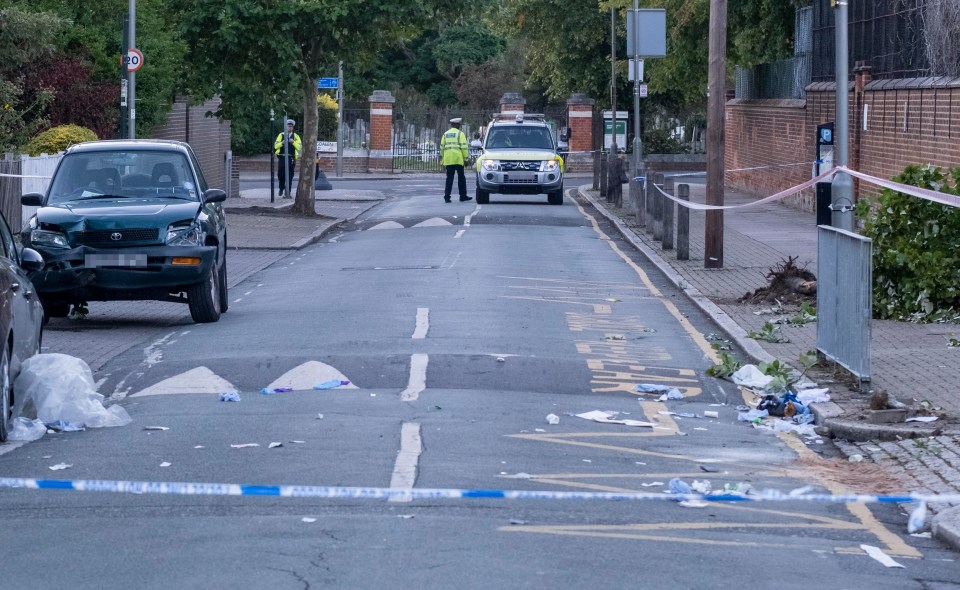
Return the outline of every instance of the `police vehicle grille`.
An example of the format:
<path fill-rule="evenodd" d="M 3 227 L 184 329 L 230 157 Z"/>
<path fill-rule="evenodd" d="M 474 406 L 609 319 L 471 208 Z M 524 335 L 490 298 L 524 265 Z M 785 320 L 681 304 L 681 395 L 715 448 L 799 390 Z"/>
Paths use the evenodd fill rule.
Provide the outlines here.
<path fill-rule="evenodd" d="M 502 161 L 500 165 L 502 171 L 539 171 L 541 163 L 540 161 Z"/>
<path fill-rule="evenodd" d="M 159 230 L 156 228 L 130 228 L 126 229 L 78 231 L 74 233 L 74 240 L 77 245 L 104 247 L 119 246 L 124 246 L 134 243 L 150 242 L 158 240 Z M 113 239 L 113 234 L 120 234 L 120 239 Z"/>

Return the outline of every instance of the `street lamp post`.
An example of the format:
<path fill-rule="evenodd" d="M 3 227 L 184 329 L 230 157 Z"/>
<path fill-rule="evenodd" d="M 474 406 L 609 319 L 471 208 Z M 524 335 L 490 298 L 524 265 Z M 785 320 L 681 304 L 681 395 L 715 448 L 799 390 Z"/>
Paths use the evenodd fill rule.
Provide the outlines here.
<path fill-rule="evenodd" d="M 835 5 L 836 91 L 835 166 L 847 166 L 849 158 L 849 125 L 848 18 L 848 0 L 838 0 Z M 849 174 L 840 172 L 834 176 L 831 189 L 831 224 L 839 229 L 853 231 L 853 183 Z"/>

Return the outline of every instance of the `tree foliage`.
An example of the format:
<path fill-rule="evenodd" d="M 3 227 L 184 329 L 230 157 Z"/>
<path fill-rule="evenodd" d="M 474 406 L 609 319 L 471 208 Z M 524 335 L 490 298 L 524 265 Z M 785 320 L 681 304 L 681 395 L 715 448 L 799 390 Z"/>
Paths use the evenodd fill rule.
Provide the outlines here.
<path fill-rule="evenodd" d="M 425 15 L 423 4 L 406 0 L 383 0 L 373 3 L 362 0 L 171 0 L 183 16 L 182 33 L 187 43 L 193 74 L 189 80 L 189 86 L 203 96 L 221 92 L 226 112 L 236 105 L 236 98 L 230 91 L 239 85 L 256 86 L 261 96 L 291 96 L 296 88 L 304 115 L 302 156 L 294 212 L 300 215 L 315 215 L 315 197 L 313 187 L 315 161 L 313 148 L 317 138 L 317 79 L 336 68 L 337 60 L 349 58 L 358 67 L 369 67 L 375 61 L 378 50 L 390 43 L 409 36 Z"/>
<path fill-rule="evenodd" d="M 873 311 L 875 317 L 904 320 L 931 321 L 956 318 L 960 313 L 960 258 L 956 245 L 960 240 L 960 208 L 946 206 L 884 188 L 879 198 L 861 200 L 858 204 L 858 213 L 865 222 L 862 234 L 873 239 Z M 960 169 L 953 169 L 947 174 L 935 167 L 910 165 L 894 181 L 951 194 L 960 194 Z"/>

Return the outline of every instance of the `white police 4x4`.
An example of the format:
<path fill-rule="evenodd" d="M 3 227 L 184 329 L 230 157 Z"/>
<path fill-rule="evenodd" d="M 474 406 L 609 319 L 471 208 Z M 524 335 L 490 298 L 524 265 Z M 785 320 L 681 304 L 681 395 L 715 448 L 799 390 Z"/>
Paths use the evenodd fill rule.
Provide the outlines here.
<path fill-rule="evenodd" d="M 558 154 L 552 131 L 545 121 L 543 115 L 531 114 L 509 115 L 497 114 L 488 127 L 482 144 L 473 143 L 474 147 L 482 147 L 482 153 L 478 156 L 476 166 L 476 200 L 478 204 L 488 204 L 490 193 L 509 194 L 547 194 L 549 204 L 560 205 L 563 200 L 563 160 Z"/>

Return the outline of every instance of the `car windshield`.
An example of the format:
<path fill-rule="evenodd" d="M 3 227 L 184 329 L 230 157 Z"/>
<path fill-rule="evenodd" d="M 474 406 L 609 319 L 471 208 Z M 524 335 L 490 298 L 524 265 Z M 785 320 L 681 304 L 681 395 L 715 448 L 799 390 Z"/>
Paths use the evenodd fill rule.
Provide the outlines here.
<path fill-rule="evenodd" d="M 99 198 L 175 198 L 199 201 L 198 191 L 187 157 L 181 153 L 172 151 L 118 150 L 105 151 L 78 152 L 65 155 L 56 172 L 49 191 L 48 204 Z"/>
<path fill-rule="evenodd" d="M 551 133 L 548 128 L 539 126 L 516 126 L 504 125 L 491 128 L 486 144 L 487 149 L 542 149 L 553 150 L 553 143 Z"/>

